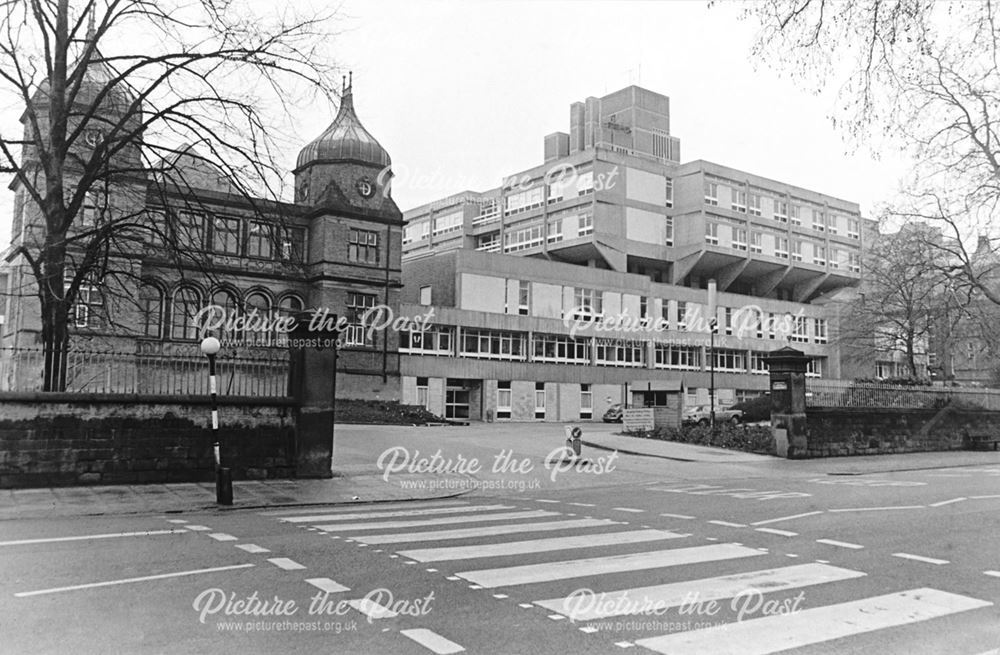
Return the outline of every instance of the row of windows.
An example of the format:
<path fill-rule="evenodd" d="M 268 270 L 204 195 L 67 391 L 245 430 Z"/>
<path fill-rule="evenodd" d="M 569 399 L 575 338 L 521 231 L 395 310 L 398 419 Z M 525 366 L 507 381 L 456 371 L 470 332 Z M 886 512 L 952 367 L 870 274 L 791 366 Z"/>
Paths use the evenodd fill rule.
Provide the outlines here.
<path fill-rule="evenodd" d="M 734 186 L 730 191 L 730 208 L 734 211 L 762 217 L 762 194 L 753 192 L 749 193 Z M 795 225 L 801 225 L 801 206 L 779 199 L 769 198 L 772 204 L 774 221 L 790 222 Z M 812 226 L 814 230 L 822 232 L 827 231 L 831 234 L 838 234 L 838 215 L 812 208 Z M 719 183 L 705 181 L 704 204 L 711 206 L 719 206 Z M 860 219 L 847 217 L 847 237 L 860 240 Z"/>
<path fill-rule="evenodd" d="M 152 211 L 152 220 L 159 222 L 167 237 L 181 249 L 200 251 L 206 250 L 225 255 L 302 262 L 305 254 L 306 231 L 303 227 L 277 226 L 267 221 L 229 216 L 211 215 L 187 211 L 170 212 Z M 158 235 L 153 241 L 163 243 Z"/>
<path fill-rule="evenodd" d="M 811 243 L 813 252 L 812 263 L 821 266 L 829 266 L 833 269 L 839 269 L 843 262 L 846 269 L 852 272 L 860 272 L 860 254 L 852 252 L 848 252 L 835 248 L 830 249 L 831 258 L 827 260 L 827 248 L 814 242 L 794 239 L 790 241 L 787 237 L 775 236 L 774 256 L 799 262 L 803 262 L 802 247 L 803 243 Z M 754 253 L 763 253 L 763 232 L 749 231 L 745 228 L 733 228 L 731 234 L 731 241 L 730 245 L 732 249 Z M 705 240 L 708 245 L 719 245 L 718 224 L 713 222 L 706 222 Z M 844 254 L 848 255 L 845 262 Z"/>
<path fill-rule="evenodd" d="M 566 364 L 645 367 L 648 342 L 640 340 L 574 338 L 564 335 L 510 332 L 481 329 L 463 329 L 457 355 L 463 357 Z M 424 330 L 405 331 L 400 334 L 400 351 L 407 354 L 455 356 L 455 328 L 446 326 L 427 326 Z M 653 343 L 654 368 L 696 371 L 707 370 L 709 348 Z M 768 372 L 764 359 L 768 356 L 767 352 L 717 348 L 714 352 L 715 369 L 722 372 L 757 373 L 763 374 Z"/>

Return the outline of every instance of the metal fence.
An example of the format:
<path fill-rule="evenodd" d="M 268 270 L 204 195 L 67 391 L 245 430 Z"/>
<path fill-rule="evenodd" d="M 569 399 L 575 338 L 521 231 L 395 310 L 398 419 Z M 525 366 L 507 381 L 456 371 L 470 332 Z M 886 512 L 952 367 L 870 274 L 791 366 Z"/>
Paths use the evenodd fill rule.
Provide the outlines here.
<path fill-rule="evenodd" d="M 806 382 L 806 406 L 813 407 L 905 408 L 935 408 L 949 405 L 996 410 L 1000 410 L 1000 390 L 962 387 L 906 386 L 864 382 L 813 379 Z"/>
<path fill-rule="evenodd" d="M 65 392 L 145 394 L 159 395 L 176 394 L 208 395 L 209 391 L 207 358 L 203 355 L 137 351 L 132 352 L 80 350 L 70 348 L 63 359 L 55 356 L 55 362 L 65 361 Z M 287 350 L 261 350 L 239 356 L 221 351 L 217 357 L 217 372 L 220 395 L 268 397 L 283 397 L 288 395 L 289 356 Z M 1 348 L 0 353 L 0 391 L 43 391 L 45 354 L 41 348 Z"/>

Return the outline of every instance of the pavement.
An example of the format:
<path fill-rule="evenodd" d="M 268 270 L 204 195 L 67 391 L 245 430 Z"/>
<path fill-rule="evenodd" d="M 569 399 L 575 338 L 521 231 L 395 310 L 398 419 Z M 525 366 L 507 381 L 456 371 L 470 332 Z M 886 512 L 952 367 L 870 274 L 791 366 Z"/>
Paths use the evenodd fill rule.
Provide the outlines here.
<path fill-rule="evenodd" d="M 371 451 L 372 441 L 381 441 L 380 446 L 403 443 L 423 445 L 422 436 L 442 439 L 467 448 L 472 444 L 505 443 L 507 433 L 536 432 L 545 434 L 543 451 L 561 445 L 562 426 L 531 424 L 477 424 L 461 428 L 422 429 L 391 426 L 342 426 L 341 431 L 351 431 L 335 453 L 335 477 L 322 480 L 234 481 L 234 504 L 228 507 L 216 505 L 213 482 L 134 485 L 56 487 L 0 490 L 0 520 L 6 519 L 206 511 L 226 511 L 256 508 L 430 500 L 459 496 L 475 490 L 482 491 L 490 475 L 489 469 L 473 476 L 466 473 L 422 473 L 394 472 L 390 478 L 382 474 Z M 697 445 L 638 438 L 616 433 L 618 426 L 584 425 L 584 457 L 591 450 L 643 457 L 653 464 L 659 459 L 692 465 L 686 477 L 700 477 L 709 467 L 696 465 L 735 465 L 745 474 L 756 468 L 762 474 L 817 475 L 859 475 L 956 467 L 1000 465 L 1000 452 L 972 452 L 962 451 L 794 460 Z M 505 477 L 504 471 L 492 477 Z"/>

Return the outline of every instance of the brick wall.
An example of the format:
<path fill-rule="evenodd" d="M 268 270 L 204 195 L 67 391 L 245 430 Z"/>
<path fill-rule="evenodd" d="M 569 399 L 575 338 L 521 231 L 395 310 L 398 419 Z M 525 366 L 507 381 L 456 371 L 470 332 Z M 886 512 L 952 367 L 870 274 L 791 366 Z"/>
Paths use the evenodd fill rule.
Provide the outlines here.
<path fill-rule="evenodd" d="M 1000 435 L 1000 412 L 949 408 L 939 409 L 904 409 L 808 408 L 806 422 L 807 444 L 805 456 L 810 457 L 956 450 L 963 447 L 965 433 Z"/>
<path fill-rule="evenodd" d="M 73 394 L 52 394 L 0 393 L 0 488 L 60 485 L 212 481 L 214 476 L 213 437 L 210 428 L 210 409 L 207 398 L 182 396 L 156 397 Z M 223 465 L 232 469 L 234 479 L 293 477 L 295 473 L 295 424 L 293 403 L 282 399 L 230 398 L 220 401 L 220 431 Z"/>

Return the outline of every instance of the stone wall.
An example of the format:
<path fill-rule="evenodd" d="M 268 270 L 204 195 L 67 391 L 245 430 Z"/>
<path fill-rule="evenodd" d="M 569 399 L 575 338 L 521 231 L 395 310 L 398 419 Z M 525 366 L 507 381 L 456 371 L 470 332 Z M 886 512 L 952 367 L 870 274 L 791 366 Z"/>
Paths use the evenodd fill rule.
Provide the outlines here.
<path fill-rule="evenodd" d="M 144 396 L 128 395 L 1 393 L 0 398 L 0 488 L 60 485 L 214 481 L 213 435 L 210 426 L 209 398 L 189 396 Z M 220 431 L 223 465 L 232 469 L 234 479 L 292 477 L 295 473 L 295 408 L 291 399 L 233 398 L 219 399 Z"/>
<path fill-rule="evenodd" d="M 962 449 L 966 433 L 1000 435 L 1000 412 L 983 410 L 958 409 L 947 407 L 943 409 L 843 408 L 811 408 L 807 410 L 805 451 L 797 456 L 814 457 L 955 450 Z"/>

